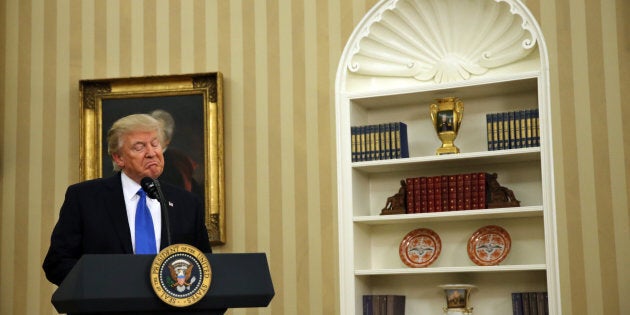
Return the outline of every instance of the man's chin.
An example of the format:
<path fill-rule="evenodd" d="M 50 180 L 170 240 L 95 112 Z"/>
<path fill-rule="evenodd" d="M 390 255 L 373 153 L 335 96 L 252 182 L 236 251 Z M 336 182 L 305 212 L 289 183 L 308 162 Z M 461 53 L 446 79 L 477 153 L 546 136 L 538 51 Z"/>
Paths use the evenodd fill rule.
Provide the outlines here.
<path fill-rule="evenodd" d="M 146 176 L 148 176 L 154 179 L 157 179 L 162 173 L 162 169 L 149 169 L 147 173 L 146 172 Z"/>

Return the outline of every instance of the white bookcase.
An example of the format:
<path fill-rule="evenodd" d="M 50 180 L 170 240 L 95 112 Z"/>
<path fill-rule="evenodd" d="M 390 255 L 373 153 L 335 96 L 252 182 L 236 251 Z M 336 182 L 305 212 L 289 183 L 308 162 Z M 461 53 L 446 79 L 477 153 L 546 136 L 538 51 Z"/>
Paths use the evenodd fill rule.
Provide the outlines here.
<path fill-rule="evenodd" d="M 338 193 L 341 314 L 363 314 L 362 296 L 366 294 L 397 294 L 406 296 L 406 314 L 441 314 L 446 301 L 439 285 L 459 283 L 476 285 L 471 298 L 474 314 L 493 315 L 512 314 L 511 292 L 548 291 L 549 314 L 561 314 L 559 300 L 552 148 L 549 121 L 549 92 L 547 54 L 539 27 L 525 6 L 517 0 L 389 0 L 379 2 L 362 20 L 349 39 L 339 65 L 336 82 Z M 521 203 L 521 207 L 391 215 L 379 215 L 388 197 L 398 192 L 400 179 L 414 177 L 456 174 L 474 172 L 498 173 L 498 183 L 511 189 Z M 360 162 L 351 161 L 351 126 L 385 123 L 401 121 L 408 125 L 409 158 Z M 487 148 L 486 113 L 513 111 L 538 107 L 540 126 L 540 147 L 492 151 Z M 464 103 L 464 118 L 455 143 L 462 153 L 436 156 L 434 151 L 441 145 L 431 122 L 429 106 L 436 98 L 458 96 Z M 510 254 L 500 264 L 493 266 L 477 266 L 467 256 L 467 241 L 478 228 L 491 224 L 500 226 L 509 232 L 512 241 Z M 440 236 L 442 248 L 439 258 L 428 267 L 411 269 L 402 262 L 398 254 L 400 242 L 407 233 L 418 228 L 430 228 Z"/>

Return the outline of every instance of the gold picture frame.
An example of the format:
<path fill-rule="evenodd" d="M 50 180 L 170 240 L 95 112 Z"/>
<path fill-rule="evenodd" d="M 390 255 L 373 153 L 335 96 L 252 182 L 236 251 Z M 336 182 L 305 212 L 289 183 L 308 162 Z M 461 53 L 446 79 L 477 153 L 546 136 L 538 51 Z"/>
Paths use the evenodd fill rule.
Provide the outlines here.
<path fill-rule="evenodd" d="M 81 180 L 98 178 L 112 171 L 111 159 L 108 157 L 105 138 L 108 130 L 116 119 L 134 113 L 148 113 L 156 109 L 161 109 L 169 113 L 176 123 L 171 144 L 165 152 L 178 150 L 187 154 L 195 170 L 194 176 L 186 181 L 186 186 L 190 191 L 199 186 L 198 191 L 205 203 L 206 223 L 211 245 L 222 245 L 226 243 L 225 220 L 225 198 L 223 128 L 223 107 L 222 74 L 219 72 L 206 73 L 88 80 L 79 80 L 81 113 L 80 118 L 80 172 Z"/>

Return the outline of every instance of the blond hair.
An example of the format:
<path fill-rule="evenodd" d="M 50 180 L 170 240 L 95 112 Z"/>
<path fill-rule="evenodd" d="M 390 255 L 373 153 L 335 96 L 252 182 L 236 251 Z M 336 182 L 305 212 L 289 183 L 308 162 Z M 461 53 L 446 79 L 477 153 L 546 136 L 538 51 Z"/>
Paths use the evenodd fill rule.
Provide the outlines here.
<path fill-rule="evenodd" d="M 114 171 L 120 171 L 120 167 L 115 162 L 113 158 L 113 153 L 118 153 L 123 144 L 122 141 L 123 136 L 132 132 L 157 131 L 159 140 L 163 145 L 164 137 L 163 126 L 161 122 L 147 114 L 133 114 L 121 118 L 116 121 L 109 130 L 107 134 L 108 155 L 112 158 L 112 162 Z"/>

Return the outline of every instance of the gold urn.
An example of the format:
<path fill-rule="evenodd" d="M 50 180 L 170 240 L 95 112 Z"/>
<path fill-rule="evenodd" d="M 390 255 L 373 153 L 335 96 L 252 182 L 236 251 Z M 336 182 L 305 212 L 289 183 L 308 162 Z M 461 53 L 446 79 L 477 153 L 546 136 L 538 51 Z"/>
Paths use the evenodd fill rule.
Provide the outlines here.
<path fill-rule="evenodd" d="M 436 150 L 436 155 L 460 153 L 459 148 L 454 145 L 454 141 L 458 134 L 463 116 L 464 104 L 458 97 L 447 97 L 446 98 L 436 99 L 437 104 L 431 104 L 430 109 L 431 117 L 434 128 L 438 136 L 442 143 L 442 146 Z"/>

